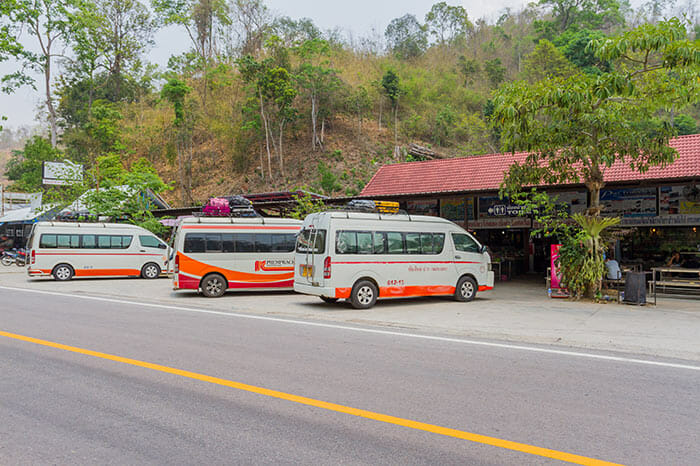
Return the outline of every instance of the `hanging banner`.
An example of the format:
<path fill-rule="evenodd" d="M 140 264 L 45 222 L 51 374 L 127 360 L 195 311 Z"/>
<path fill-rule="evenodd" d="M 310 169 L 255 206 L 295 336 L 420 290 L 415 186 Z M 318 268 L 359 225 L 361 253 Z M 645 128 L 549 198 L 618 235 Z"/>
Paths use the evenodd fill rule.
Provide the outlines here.
<path fill-rule="evenodd" d="M 453 222 L 465 222 L 466 203 L 466 198 L 444 198 L 440 200 L 440 216 Z"/>
<path fill-rule="evenodd" d="M 647 187 L 643 188 L 607 189 L 601 190 L 600 199 L 600 203 L 604 208 L 601 214 L 605 216 L 624 217 L 655 217 L 657 214 L 656 204 L 657 196 L 655 187 Z"/>
<path fill-rule="evenodd" d="M 435 216 L 439 216 L 438 201 L 437 199 L 421 199 L 419 200 L 410 200 L 406 201 L 406 209 L 409 214 Z"/>
<path fill-rule="evenodd" d="M 659 188 L 659 216 L 678 215 L 695 215 L 700 214 L 700 185 L 687 185 L 685 186 L 663 186 Z"/>

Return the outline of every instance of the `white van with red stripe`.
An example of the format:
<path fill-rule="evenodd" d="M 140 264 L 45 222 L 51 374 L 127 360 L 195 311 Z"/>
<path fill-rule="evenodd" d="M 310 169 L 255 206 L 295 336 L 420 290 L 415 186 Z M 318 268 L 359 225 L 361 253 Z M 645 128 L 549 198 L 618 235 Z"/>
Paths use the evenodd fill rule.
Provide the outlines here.
<path fill-rule="evenodd" d="M 294 266 L 294 252 L 297 235 L 301 227 L 301 221 L 292 219 L 256 217 L 194 217 L 183 219 L 177 228 L 173 245 L 175 251 L 174 260 L 173 290 L 197 290 L 207 297 L 220 297 L 228 290 L 252 291 L 291 290 L 293 286 Z"/>
<path fill-rule="evenodd" d="M 151 279 L 158 278 L 163 270 L 166 270 L 169 251 L 168 245 L 146 229 L 131 224 L 55 222 L 40 222 L 34 225 L 28 241 L 29 261 L 27 270 L 30 277 L 52 276 L 57 280 L 63 281 L 78 277 L 124 277 L 131 276 Z"/>
<path fill-rule="evenodd" d="M 300 293 L 315 295 L 327 302 L 334 302 L 340 299 L 349 300 L 356 309 L 372 308 L 378 298 L 451 295 L 460 301 L 472 301 L 479 291 L 492 290 L 494 281 L 490 257 L 485 247 L 466 231 L 450 221 L 438 217 L 344 211 L 317 212 L 306 217 L 297 242 L 295 261 L 294 290 Z"/>

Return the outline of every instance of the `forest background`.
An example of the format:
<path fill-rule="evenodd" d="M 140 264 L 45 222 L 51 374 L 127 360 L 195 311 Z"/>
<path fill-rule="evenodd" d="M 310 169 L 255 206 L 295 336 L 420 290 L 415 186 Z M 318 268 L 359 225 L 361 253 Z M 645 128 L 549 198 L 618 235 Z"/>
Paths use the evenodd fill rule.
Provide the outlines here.
<path fill-rule="evenodd" d="M 414 142 L 452 158 L 502 151 L 500 129 L 492 124 L 493 98 L 500 87 L 519 80 L 535 84 L 544 80 L 605 73 L 616 66 L 614 60 L 597 59 L 587 44 L 671 16 L 681 18 L 691 41 L 700 37 L 700 20 L 695 4 L 658 0 L 635 7 L 619 0 L 542 0 L 519 10 L 506 10 L 494 21 L 472 18 L 467 9 L 444 2 L 435 3 L 424 18 L 399 14 L 382 33 L 353 38 L 337 30 L 321 31 L 311 19 L 274 16 L 261 0 L 4 0 L 0 6 L 0 60 L 16 59 L 23 66 L 2 78 L 2 92 L 11 93 L 32 85 L 45 96 L 39 115 L 40 127 L 0 130 L 0 150 L 6 154 L 0 163 L 12 190 L 33 191 L 41 190 L 41 161 L 68 159 L 85 165 L 92 187 L 121 183 L 147 172 L 152 186 L 159 188 L 173 205 L 196 205 L 215 195 L 297 189 L 301 187 L 328 195 L 356 195 L 381 164 L 415 160 L 404 148 Z M 190 39 L 189 51 L 170 57 L 166 68 L 150 64 L 148 58 L 156 30 L 175 25 Z M 679 135 L 697 133 L 700 105 L 692 104 L 658 113 L 655 118 L 671 125 Z M 33 52 L 23 45 L 29 41 L 37 42 Z M 156 173 L 166 183 L 151 180 Z M 0 116 L 13 110 L 1 108 Z"/>

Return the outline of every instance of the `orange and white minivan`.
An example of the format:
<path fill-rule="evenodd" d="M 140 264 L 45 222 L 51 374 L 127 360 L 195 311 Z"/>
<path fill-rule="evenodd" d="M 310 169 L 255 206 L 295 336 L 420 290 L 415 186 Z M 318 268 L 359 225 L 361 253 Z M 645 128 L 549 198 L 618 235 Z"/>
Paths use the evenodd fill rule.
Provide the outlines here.
<path fill-rule="evenodd" d="M 173 243 L 174 259 L 173 289 L 178 290 L 198 290 L 206 297 L 220 297 L 228 290 L 250 291 L 255 290 L 293 290 L 294 268 L 294 253 L 297 235 L 301 227 L 302 221 L 290 219 L 257 217 L 193 217 L 183 219 L 176 229 Z"/>
<path fill-rule="evenodd" d="M 169 254 L 169 246 L 148 230 L 131 224 L 59 222 L 39 222 L 33 226 L 28 240 L 29 258 L 27 271 L 30 277 L 53 276 L 55 280 L 63 281 L 78 277 L 122 277 L 131 276 L 152 279 L 158 278 L 167 265 Z"/>

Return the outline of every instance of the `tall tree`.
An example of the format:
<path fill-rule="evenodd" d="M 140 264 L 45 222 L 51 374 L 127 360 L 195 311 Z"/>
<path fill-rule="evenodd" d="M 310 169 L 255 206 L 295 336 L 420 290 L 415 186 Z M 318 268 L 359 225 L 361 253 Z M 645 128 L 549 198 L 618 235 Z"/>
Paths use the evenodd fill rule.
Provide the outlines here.
<path fill-rule="evenodd" d="M 545 79 L 569 77 L 574 74 L 574 68 L 561 51 L 554 46 L 550 41 L 543 39 L 538 42 L 534 50 L 524 59 L 523 74 L 530 82 L 536 82 Z"/>
<path fill-rule="evenodd" d="M 700 44 L 687 40 L 685 27 L 677 18 L 654 25 L 647 24 L 613 38 L 597 40 L 590 45 L 599 59 L 619 62 L 616 70 L 596 76 L 579 74 L 567 79 L 542 81 L 533 85 L 518 82 L 505 86 L 496 97 L 493 117 L 507 150 L 525 150 L 531 152 L 525 162 L 511 166 L 506 183 L 507 190 L 516 191 L 527 185 L 565 184 L 583 182 L 590 191 L 590 214 L 600 215 L 600 192 L 604 184 L 605 170 L 620 160 L 642 173 L 651 166 L 669 164 L 678 154 L 667 144 L 675 132 L 670 122 L 653 123 L 658 112 L 695 101 L 700 97 Z"/>
<path fill-rule="evenodd" d="M 398 116 L 399 98 L 403 91 L 401 87 L 399 77 L 394 71 L 390 69 L 384 75 L 381 83 L 384 93 L 391 103 L 394 119 L 394 130 L 395 156 L 398 151 Z"/>
<path fill-rule="evenodd" d="M 624 25 L 624 17 L 621 2 L 617 0 L 539 0 L 538 5 L 551 13 L 553 19 L 549 20 L 539 21 L 536 25 L 540 30 L 544 37 L 551 39 L 557 35 L 570 29 L 589 29 L 611 31 L 614 27 Z"/>
<path fill-rule="evenodd" d="M 473 31 L 474 27 L 468 17 L 466 10 L 461 6 L 452 6 L 443 1 L 433 5 L 431 9 L 426 15 L 425 19 L 427 28 L 431 35 L 434 36 L 439 44 L 450 44 L 456 41 L 466 39 L 469 34 Z"/>
<path fill-rule="evenodd" d="M 53 67 L 54 59 L 62 54 L 61 47 L 66 41 L 70 32 L 71 17 L 84 0 L 10 0 L 9 9 L 6 3 L 3 19 L 11 24 L 24 26 L 36 42 L 38 53 L 29 52 L 25 50 L 21 58 L 25 67 L 34 69 L 42 73 L 44 84 L 45 105 L 48 114 L 51 144 L 55 148 L 58 138 L 58 130 L 57 115 L 52 91 Z"/>
<path fill-rule="evenodd" d="M 187 110 L 186 103 L 187 96 L 192 90 L 185 82 L 177 78 L 171 78 L 163 87 L 161 91 L 161 97 L 167 100 L 173 105 L 174 115 L 173 125 L 175 130 L 175 135 L 177 150 L 178 170 L 181 195 L 181 200 L 184 206 L 188 202 L 193 201 L 192 196 L 192 160 L 193 156 L 192 139 L 193 122 L 190 114 Z"/>
<path fill-rule="evenodd" d="M 421 25 L 414 15 L 408 14 L 401 17 L 393 19 L 389 24 L 385 32 L 385 36 L 389 49 L 398 57 L 402 59 L 409 59 L 414 58 L 420 55 L 426 50 L 428 43 L 425 25 Z"/>
<path fill-rule="evenodd" d="M 260 0 L 229 0 L 230 9 L 233 22 L 236 26 L 236 32 L 238 36 L 238 46 L 239 56 L 243 57 L 247 55 L 256 56 L 261 52 L 274 22 L 271 14 L 265 4 Z"/>
<path fill-rule="evenodd" d="M 323 140 L 323 129 L 325 125 L 325 118 L 322 118 L 320 136 L 318 129 L 318 120 L 319 114 L 324 115 L 328 113 L 329 100 L 334 91 L 340 87 L 340 82 L 335 70 L 330 67 L 328 59 L 330 52 L 330 46 L 326 41 L 319 39 L 313 39 L 302 42 L 295 50 L 301 61 L 295 77 L 301 88 L 308 97 L 311 105 L 312 149 L 322 148 Z"/>

